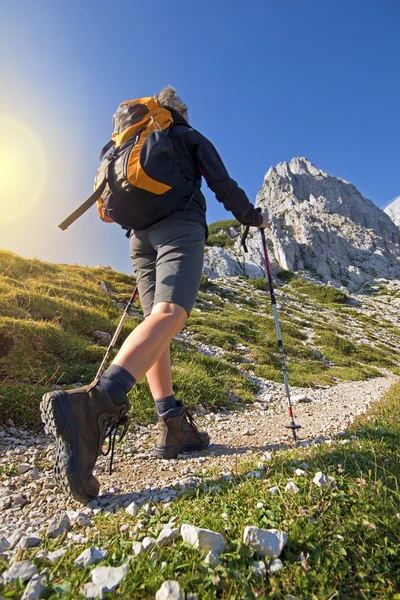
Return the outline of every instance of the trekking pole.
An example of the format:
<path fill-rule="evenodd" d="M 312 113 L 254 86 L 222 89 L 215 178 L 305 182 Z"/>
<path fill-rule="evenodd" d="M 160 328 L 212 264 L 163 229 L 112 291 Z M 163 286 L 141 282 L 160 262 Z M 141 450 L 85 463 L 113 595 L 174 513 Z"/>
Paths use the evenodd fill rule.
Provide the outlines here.
<path fill-rule="evenodd" d="M 294 422 L 293 413 L 288 380 L 285 357 L 284 352 L 279 321 L 274 288 L 270 266 L 264 229 L 260 228 L 264 256 L 270 294 L 272 307 L 274 315 L 275 325 L 278 341 L 278 345 L 280 356 L 285 388 L 287 399 L 287 405 L 290 423 L 284 427 L 292 430 L 294 442 L 296 443 L 297 439 L 296 431 L 302 427 Z"/>
<path fill-rule="evenodd" d="M 296 424 L 294 420 L 287 373 L 286 364 L 281 333 L 276 302 L 276 300 L 271 271 L 266 241 L 264 228 L 260 228 L 263 251 L 271 301 L 274 317 L 276 331 L 283 375 L 286 395 L 287 397 L 287 405 L 290 423 L 284 427 L 292 430 L 293 439 L 296 444 L 297 438 L 296 430 L 300 429 L 301 425 Z M 246 228 L 242 238 L 242 244 L 245 251 L 247 253 L 246 239 L 249 232 L 249 227 Z"/>
<path fill-rule="evenodd" d="M 95 380 L 99 379 L 102 371 L 109 358 L 110 354 L 116 343 L 120 333 L 125 320 L 134 301 L 138 292 L 137 284 L 130 298 L 126 307 L 116 330 L 112 339 L 108 347 L 104 357 L 96 375 Z"/>

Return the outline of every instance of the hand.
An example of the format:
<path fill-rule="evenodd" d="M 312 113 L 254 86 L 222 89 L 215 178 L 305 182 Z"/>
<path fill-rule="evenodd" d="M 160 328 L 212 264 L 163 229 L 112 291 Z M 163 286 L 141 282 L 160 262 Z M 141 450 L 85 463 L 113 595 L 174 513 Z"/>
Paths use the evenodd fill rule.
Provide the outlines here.
<path fill-rule="evenodd" d="M 260 228 L 264 228 L 268 227 L 269 223 L 269 215 L 268 210 L 266 207 L 261 211 L 261 215 L 263 216 L 263 221 L 259 226 Z"/>

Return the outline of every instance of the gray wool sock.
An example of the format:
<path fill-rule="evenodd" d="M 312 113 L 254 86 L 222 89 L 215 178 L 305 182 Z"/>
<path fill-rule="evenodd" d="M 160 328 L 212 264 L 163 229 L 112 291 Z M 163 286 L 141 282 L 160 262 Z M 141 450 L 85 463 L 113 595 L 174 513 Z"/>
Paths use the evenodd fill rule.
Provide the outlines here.
<path fill-rule="evenodd" d="M 174 394 L 171 395 L 166 397 L 162 399 L 155 402 L 158 415 L 162 415 L 172 408 L 176 408 L 177 405 L 176 400 Z"/>
<path fill-rule="evenodd" d="M 124 368 L 118 365 L 112 365 L 104 372 L 99 381 L 99 385 L 108 392 L 113 401 L 117 404 L 121 404 L 126 403 L 127 399 L 126 395 L 136 383 L 135 378 Z"/>

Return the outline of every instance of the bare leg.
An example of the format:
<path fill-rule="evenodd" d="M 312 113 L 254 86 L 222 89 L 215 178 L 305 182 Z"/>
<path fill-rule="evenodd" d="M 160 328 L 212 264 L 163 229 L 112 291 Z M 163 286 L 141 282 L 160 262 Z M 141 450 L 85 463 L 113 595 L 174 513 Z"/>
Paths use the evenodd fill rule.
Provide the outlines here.
<path fill-rule="evenodd" d="M 160 357 L 147 372 L 146 376 L 153 398 L 156 402 L 173 394 L 172 379 L 170 353 L 170 348 L 168 347 Z"/>
<path fill-rule="evenodd" d="M 176 304 L 163 302 L 158 304 L 154 307 L 153 311 L 127 338 L 122 346 L 113 363 L 126 369 L 138 381 L 154 364 L 164 353 L 169 348 L 170 340 L 183 328 L 187 318 L 187 313 L 183 308 Z"/>

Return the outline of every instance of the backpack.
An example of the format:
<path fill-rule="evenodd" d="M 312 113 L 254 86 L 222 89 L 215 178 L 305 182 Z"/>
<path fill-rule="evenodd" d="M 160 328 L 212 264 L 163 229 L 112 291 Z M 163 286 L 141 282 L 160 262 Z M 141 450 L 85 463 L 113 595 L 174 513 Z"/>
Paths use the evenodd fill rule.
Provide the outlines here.
<path fill-rule="evenodd" d="M 169 110 L 161 106 L 156 98 L 147 97 L 121 103 L 114 115 L 112 139 L 105 145 L 100 154 L 100 164 L 95 179 L 95 191 L 86 201 L 58 226 L 64 230 L 96 202 L 100 218 L 107 222 L 116 222 L 125 229 L 145 229 L 158 221 L 171 215 L 177 208 L 180 202 L 195 186 L 195 182 L 186 178 L 179 168 L 168 133 L 173 125 L 173 117 Z"/>

